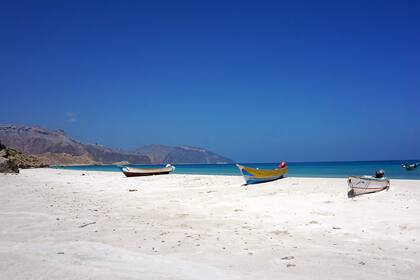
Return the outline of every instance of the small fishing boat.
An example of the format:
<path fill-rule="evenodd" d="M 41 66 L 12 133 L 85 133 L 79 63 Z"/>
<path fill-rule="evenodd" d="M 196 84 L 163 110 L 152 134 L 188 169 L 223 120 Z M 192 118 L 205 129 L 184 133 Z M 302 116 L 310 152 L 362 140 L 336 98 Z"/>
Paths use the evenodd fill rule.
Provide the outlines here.
<path fill-rule="evenodd" d="M 261 169 L 256 169 L 237 164 L 236 165 L 239 169 L 243 176 L 245 180 L 246 184 L 253 184 L 271 181 L 281 178 L 288 172 L 288 168 L 284 162 L 282 162 L 279 166 L 278 168 L 269 170 Z"/>
<path fill-rule="evenodd" d="M 420 162 L 416 162 L 418 163 L 404 164 L 400 165 L 407 170 L 409 171 L 417 169 L 417 168 L 420 164 Z"/>
<path fill-rule="evenodd" d="M 390 182 L 389 178 L 384 177 L 384 170 L 378 170 L 375 176 L 366 176 L 368 175 L 360 176 L 350 176 L 348 179 L 348 185 L 350 189 L 348 192 L 348 196 L 349 198 L 364 194 L 374 193 L 379 191 L 388 190 L 390 186 Z"/>
<path fill-rule="evenodd" d="M 162 168 L 135 168 L 124 166 L 119 167 L 126 177 L 146 176 L 157 175 L 169 174 L 169 173 L 174 171 L 175 167 L 169 164 Z"/>

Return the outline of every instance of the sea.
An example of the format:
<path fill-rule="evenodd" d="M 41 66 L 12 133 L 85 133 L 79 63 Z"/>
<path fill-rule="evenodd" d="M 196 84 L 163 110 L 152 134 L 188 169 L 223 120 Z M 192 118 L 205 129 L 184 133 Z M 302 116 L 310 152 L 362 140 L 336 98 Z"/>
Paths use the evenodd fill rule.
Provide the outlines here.
<path fill-rule="evenodd" d="M 393 160 L 391 161 L 376 161 L 322 162 L 292 162 L 287 164 L 289 169 L 287 176 L 292 177 L 307 177 L 330 178 L 344 178 L 351 175 L 374 175 L 375 171 L 379 169 L 384 169 L 386 177 L 397 179 L 407 179 L 420 180 L 420 166 L 416 170 L 408 171 L 400 165 L 402 164 L 419 162 L 420 160 Z M 235 164 L 175 164 L 175 174 L 189 174 L 212 175 L 223 175 L 240 176 L 241 174 Z M 56 166 L 51 168 L 87 171 L 96 171 L 117 172 L 121 171 L 117 165 L 82 165 L 78 166 Z M 277 167 L 278 163 L 241 163 L 244 165 L 261 169 L 272 169 Z M 131 167 L 150 168 L 162 167 L 165 165 L 127 165 Z"/>

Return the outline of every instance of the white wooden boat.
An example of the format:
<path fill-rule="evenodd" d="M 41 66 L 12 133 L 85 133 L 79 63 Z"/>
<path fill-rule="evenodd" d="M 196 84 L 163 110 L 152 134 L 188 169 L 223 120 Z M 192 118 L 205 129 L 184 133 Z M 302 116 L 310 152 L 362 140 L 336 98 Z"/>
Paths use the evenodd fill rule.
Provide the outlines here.
<path fill-rule="evenodd" d="M 168 163 L 165 167 L 159 168 L 135 168 L 124 166 L 120 167 L 121 171 L 123 172 L 126 177 L 145 176 L 157 175 L 168 174 L 174 171 L 175 167 L 169 164 Z"/>
<path fill-rule="evenodd" d="M 372 193 L 381 191 L 388 190 L 390 186 L 390 182 L 389 178 L 384 177 L 378 178 L 371 176 L 350 176 L 348 179 L 348 185 L 350 189 L 348 192 L 348 197 L 354 197 L 359 195 Z"/>

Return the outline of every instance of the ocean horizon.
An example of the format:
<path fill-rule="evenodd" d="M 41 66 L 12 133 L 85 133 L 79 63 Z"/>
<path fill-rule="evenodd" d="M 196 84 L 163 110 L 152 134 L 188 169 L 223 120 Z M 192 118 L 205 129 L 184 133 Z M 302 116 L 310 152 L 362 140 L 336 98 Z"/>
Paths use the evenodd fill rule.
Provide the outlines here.
<path fill-rule="evenodd" d="M 343 178 L 352 175 L 373 175 L 377 169 L 382 169 L 385 171 L 385 176 L 394 179 L 407 179 L 420 180 L 420 169 L 409 171 L 402 167 L 401 164 L 418 162 L 419 160 L 388 160 L 386 161 L 344 161 L 322 162 L 293 162 L 287 163 L 289 170 L 287 176 L 292 177 L 336 178 Z M 219 175 L 241 176 L 237 167 L 232 163 L 224 164 L 173 164 L 176 168 L 173 174 Z M 120 172 L 118 165 L 73 165 L 71 166 L 52 166 L 51 168 L 65 169 L 70 170 L 93 171 Z M 278 163 L 240 163 L 251 167 L 263 169 L 272 169 L 277 167 Z M 148 168 L 162 167 L 165 164 L 157 165 L 136 165 L 130 164 L 129 167 Z"/>

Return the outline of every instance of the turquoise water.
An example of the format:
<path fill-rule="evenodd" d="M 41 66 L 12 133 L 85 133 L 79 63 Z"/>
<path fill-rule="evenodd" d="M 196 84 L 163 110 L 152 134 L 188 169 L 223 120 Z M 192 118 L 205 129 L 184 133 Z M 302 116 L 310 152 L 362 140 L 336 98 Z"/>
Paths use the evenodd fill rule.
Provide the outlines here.
<path fill-rule="evenodd" d="M 378 169 L 384 169 L 387 177 L 398 179 L 416 179 L 420 180 L 420 168 L 413 171 L 408 171 L 400 166 L 403 163 L 410 163 L 420 161 L 418 160 L 411 160 L 407 161 L 371 161 L 349 162 L 319 162 L 297 163 L 288 163 L 289 169 L 288 177 L 318 177 L 341 178 L 351 175 L 372 175 Z M 232 175 L 239 176 L 240 172 L 234 164 L 187 164 L 183 165 L 175 165 L 176 169 L 174 173 L 179 174 L 224 175 Z M 80 166 L 54 167 L 72 170 L 95 171 L 107 171 L 120 172 L 118 166 L 114 165 L 93 165 L 89 166 Z M 243 163 L 245 165 L 262 169 L 271 169 L 276 167 L 278 163 Z M 148 168 L 155 167 L 161 167 L 164 165 L 128 165 L 134 167 Z"/>

